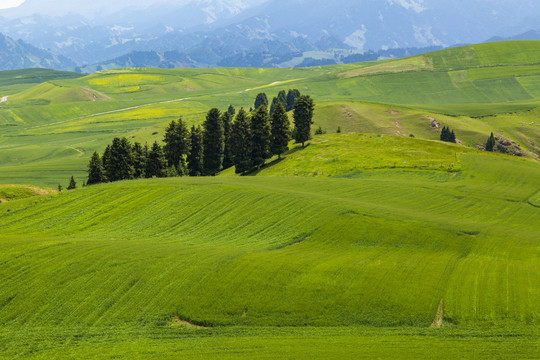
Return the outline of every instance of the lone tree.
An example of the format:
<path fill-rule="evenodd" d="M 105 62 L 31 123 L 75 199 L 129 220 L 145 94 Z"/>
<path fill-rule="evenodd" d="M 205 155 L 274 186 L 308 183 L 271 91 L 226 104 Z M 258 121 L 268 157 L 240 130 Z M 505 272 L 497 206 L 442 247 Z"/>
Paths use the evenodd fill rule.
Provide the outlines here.
<path fill-rule="evenodd" d="M 168 126 L 165 132 L 164 139 L 165 146 L 164 144 L 163 150 L 169 167 L 174 167 L 179 175 L 183 175 L 187 172 L 186 165 L 186 158 L 189 153 L 190 147 L 190 136 L 188 128 L 181 118 L 177 121 L 172 121 Z"/>
<path fill-rule="evenodd" d="M 148 158 L 146 164 L 145 174 L 146 178 L 159 177 L 167 177 L 168 172 L 167 169 L 167 161 L 164 154 L 162 147 L 155 141 L 148 155 Z"/>
<path fill-rule="evenodd" d="M 313 101 L 310 96 L 306 95 L 301 95 L 295 102 L 293 116 L 294 120 L 295 132 L 295 136 L 294 140 L 298 143 L 302 143 L 302 147 L 305 147 L 305 142 L 310 140 L 312 119 L 313 117 L 314 105 Z"/>
<path fill-rule="evenodd" d="M 290 123 L 283 104 L 280 102 L 278 102 L 275 110 L 271 118 L 271 150 L 272 154 L 278 155 L 279 160 L 282 153 L 288 150 L 288 142 L 289 142 L 291 133 L 290 128 Z"/>
<path fill-rule="evenodd" d="M 76 189 L 76 183 L 73 176 L 71 176 L 69 184 L 67 188 L 67 190 L 71 190 Z"/>
<path fill-rule="evenodd" d="M 256 97 L 254 105 L 254 110 L 256 110 L 261 106 L 269 107 L 268 106 L 269 104 L 267 96 L 265 93 L 259 93 Z"/>
<path fill-rule="evenodd" d="M 99 184 L 107 181 L 107 180 L 103 166 L 102 160 L 97 152 L 94 152 L 92 156 L 88 165 L 88 176 L 87 185 Z"/>
<path fill-rule="evenodd" d="M 224 152 L 223 165 L 223 169 L 228 169 L 234 165 L 233 159 L 233 155 L 231 149 L 231 144 L 232 124 L 233 116 L 228 112 L 222 112 L 222 119 L 224 131 Z"/>
<path fill-rule="evenodd" d="M 213 176 L 222 170 L 225 142 L 223 122 L 218 109 L 214 108 L 207 113 L 205 122 L 203 124 L 203 157 L 204 175 Z"/>
<path fill-rule="evenodd" d="M 238 112 L 234 121 L 231 139 L 231 149 L 233 153 L 233 157 L 235 166 L 235 172 L 238 174 L 242 174 L 248 172 L 253 167 L 252 156 L 252 143 L 250 125 L 249 117 L 245 110 L 242 107 Z"/>
<path fill-rule="evenodd" d="M 256 111 L 251 120 L 252 151 L 252 157 L 253 165 L 259 168 L 265 163 L 265 160 L 271 157 L 270 146 L 271 130 L 267 107 L 262 104 Z"/>
<path fill-rule="evenodd" d="M 493 152 L 494 150 L 495 144 L 495 140 L 493 132 L 491 132 L 491 134 L 487 141 L 485 146 L 485 150 L 488 151 Z"/>
<path fill-rule="evenodd" d="M 286 101 L 286 111 L 290 111 L 294 109 L 294 106 L 296 99 L 300 97 L 301 95 L 298 89 L 290 89 L 287 94 Z"/>
<path fill-rule="evenodd" d="M 202 130 L 200 126 L 196 127 L 193 125 L 191 129 L 191 138 L 190 136 L 191 144 L 191 149 L 190 153 L 187 158 L 188 164 L 187 163 L 188 168 L 189 176 L 201 176 L 203 173 L 203 137 Z"/>

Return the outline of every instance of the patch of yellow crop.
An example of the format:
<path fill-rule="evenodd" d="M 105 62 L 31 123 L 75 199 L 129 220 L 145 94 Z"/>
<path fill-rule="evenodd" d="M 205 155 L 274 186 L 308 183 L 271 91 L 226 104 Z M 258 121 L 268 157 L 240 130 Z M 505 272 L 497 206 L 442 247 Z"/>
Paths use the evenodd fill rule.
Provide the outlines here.
<path fill-rule="evenodd" d="M 161 84 L 166 82 L 166 79 L 164 77 L 156 75 L 134 74 L 112 74 L 96 78 L 90 79 L 89 82 L 91 85 L 107 87 L 137 87 L 141 85 Z"/>
<path fill-rule="evenodd" d="M 348 78 L 365 75 L 383 73 L 392 73 L 408 71 L 429 70 L 434 69 L 430 58 L 423 56 L 414 57 L 398 60 L 379 63 L 375 65 L 349 71 L 339 74 L 341 76 Z"/>

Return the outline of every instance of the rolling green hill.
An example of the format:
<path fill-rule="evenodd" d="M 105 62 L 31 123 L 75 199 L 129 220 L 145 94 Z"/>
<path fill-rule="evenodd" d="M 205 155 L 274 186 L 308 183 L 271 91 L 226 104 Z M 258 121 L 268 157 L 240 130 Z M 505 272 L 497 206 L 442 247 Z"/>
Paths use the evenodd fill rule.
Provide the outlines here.
<path fill-rule="evenodd" d="M 21 354 L 29 358 L 46 358 L 62 343 L 72 357 L 101 358 L 96 346 L 124 359 L 135 352 L 141 357 L 170 358 L 197 338 L 194 350 L 207 343 L 207 356 L 268 357 L 293 338 L 300 338 L 291 351 L 298 357 L 307 357 L 322 346 L 329 356 L 357 353 L 349 349 L 362 338 L 367 348 L 381 342 L 391 342 L 384 350 L 372 350 L 372 355 L 398 354 L 410 358 L 444 350 L 456 337 L 468 340 L 452 345 L 454 354 L 489 359 L 489 354 L 533 356 L 537 340 L 539 289 L 539 208 L 534 206 L 539 189 L 540 169 L 535 161 L 470 150 L 455 155 L 458 146 L 405 138 L 341 134 L 323 137 L 262 173 L 279 176 L 192 178 L 141 180 L 99 185 L 24 202 L 0 204 L 1 225 L 0 342 L 6 355 Z M 288 177 L 291 168 L 303 168 L 303 174 L 324 165 L 331 166 L 322 177 Z M 389 162 L 424 164 L 435 159 L 453 167 L 414 168 L 384 166 Z M 338 164 L 356 164 L 356 169 L 335 166 L 326 144 L 342 145 Z M 429 329 L 442 299 L 444 303 L 443 319 L 447 329 Z M 362 143 L 372 147 L 376 141 L 382 145 L 369 161 L 357 151 Z M 180 326 L 180 320 L 211 328 L 207 329 Z M 237 353 L 255 346 L 255 353 Z M 488 340 L 493 335 L 500 339 L 495 345 Z M 429 342 L 417 342 L 418 335 Z M 387 329 L 402 327 L 397 333 Z"/>
<path fill-rule="evenodd" d="M 54 187 L 74 174 L 81 182 L 90 154 L 94 151 L 102 151 L 114 136 L 128 136 L 139 142 L 161 140 L 165 123 L 182 116 L 190 123 L 200 123 L 209 107 L 225 109 L 229 105 L 250 108 L 257 93 L 263 91 L 272 97 L 281 89 L 296 88 L 313 96 L 317 104 L 315 123 L 333 133 L 339 125 L 343 130 L 409 136 L 433 140 L 438 138 L 438 130 L 431 127 L 432 119 L 455 130 L 459 140 L 468 147 L 483 146 L 490 132 L 513 141 L 521 147 L 523 156 L 535 158 L 539 156 L 540 128 L 537 118 L 540 114 L 540 41 L 519 41 L 482 44 L 444 50 L 408 58 L 358 64 L 298 69 L 134 69 L 107 70 L 83 77 L 65 73 L 42 73 L 38 70 L 17 73 L 7 72 L 0 76 L 0 90 L 9 95 L 8 101 L 0 104 L 0 183 L 26 183 Z M 27 82 L 39 82 L 44 81 L 30 88 Z M 14 93 L 14 87 L 23 90 Z"/>
<path fill-rule="evenodd" d="M 102 151 L 115 135 L 141 142 L 161 140 L 166 123 L 181 116 L 189 125 L 201 123 L 209 107 L 250 107 L 259 91 L 274 97 L 280 89 L 297 88 L 316 99 L 315 124 L 329 133 L 314 138 L 305 149 L 293 144 L 283 160 L 273 160 L 253 176 L 233 176 L 231 169 L 215 177 L 133 180 L 34 196 L 30 187 L 0 187 L 0 223 L 0 358 L 52 359 L 301 358 L 536 358 L 539 346 L 540 260 L 540 166 L 538 162 L 540 138 L 540 42 L 504 42 L 456 48 L 409 58 L 350 65 L 296 69 L 122 69 L 105 71 L 82 77 L 49 72 L 44 80 L 13 80 L 13 74 L 0 74 L 0 90 L 10 97 L 0 105 L 0 182 L 56 187 L 74 175 L 80 185 L 86 177 L 86 165 L 93 151 Z M 490 131 L 520 147 L 522 157 L 480 151 Z M 455 129 L 460 145 L 437 142 L 442 125 Z M 36 79 L 36 73 L 21 73 Z"/>

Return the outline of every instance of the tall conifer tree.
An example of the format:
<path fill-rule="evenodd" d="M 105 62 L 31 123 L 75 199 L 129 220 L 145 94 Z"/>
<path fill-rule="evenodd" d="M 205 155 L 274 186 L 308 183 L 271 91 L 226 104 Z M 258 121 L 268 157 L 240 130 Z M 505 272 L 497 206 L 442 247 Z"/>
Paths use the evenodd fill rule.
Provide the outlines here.
<path fill-rule="evenodd" d="M 253 165 L 252 158 L 252 142 L 249 117 L 245 110 L 242 107 L 238 112 L 234 121 L 231 139 L 231 146 L 235 167 L 235 173 L 240 174 L 250 171 Z"/>
<path fill-rule="evenodd" d="M 491 134 L 486 143 L 485 148 L 486 151 L 490 151 L 490 152 L 494 151 L 495 141 L 494 135 L 492 131 Z"/>
<path fill-rule="evenodd" d="M 106 178 L 105 171 L 103 167 L 102 160 L 97 152 L 94 152 L 92 156 L 88 165 L 88 176 L 87 185 L 97 184 L 106 182 Z"/>
<path fill-rule="evenodd" d="M 145 174 L 146 178 L 159 177 L 166 177 L 168 173 L 167 168 L 167 161 L 164 154 L 162 147 L 155 141 L 150 151 L 149 150 L 148 158 L 146 164 Z"/>
<path fill-rule="evenodd" d="M 270 148 L 271 129 L 267 107 L 262 104 L 256 111 L 251 120 L 252 155 L 253 165 L 260 168 L 265 162 L 265 160 L 271 157 Z"/>
<path fill-rule="evenodd" d="M 233 159 L 233 155 L 231 149 L 231 144 L 232 124 L 233 116 L 228 112 L 222 112 L 222 119 L 224 130 L 224 150 L 223 169 L 227 169 L 234 165 Z"/>
<path fill-rule="evenodd" d="M 147 144 L 144 148 L 139 142 L 135 142 L 133 146 L 133 150 L 132 151 L 133 157 L 134 177 L 137 179 L 145 177 L 144 172 L 145 172 L 146 164 L 148 153 Z"/>
<path fill-rule="evenodd" d="M 203 157 L 204 175 L 213 176 L 222 170 L 225 142 L 223 122 L 219 110 L 213 107 L 207 114 L 205 122 L 203 124 Z"/>
<path fill-rule="evenodd" d="M 132 147 L 127 138 L 123 137 L 124 138 L 114 138 L 110 150 L 110 163 L 109 168 L 107 171 L 107 176 L 110 181 L 115 181 L 133 179 L 134 175 L 132 152 Z"/>
<path fill-rule="evenodd" d="M 259 93 L 256 97 L 254 105 L 254 109 L 255 111 L 261 106 L 269 107 L 268 106 L 269 104 L 267 96 L 265 93 Z"/>
<path fill-rule="evenodd" d="M 203 167 L 203 135 L 202 130 L 200 126 L 196 127 L 193 125 L 191 129 L 191 135 L 190 139 L 191 141 L 191 150 L 187 160 L 188 172 L 190 176 L 202 176 L 204 168 Z"/>
<path fill-rule="evenodd" d="M 173 167 L 176 169 L 177 173 L 181 175 L 186 173 L 186 158 L 189 153 L 190 147 L 190 136 L 188 128 L 181 118 L 177 121 L 172 121 L 167 128 L 164 137 L 164 144 L 163 150 L 169 167 Z"/>
<path fill-rule="evenodd" d="M 288 150 L 288 142 L 289 142 L 291 133 L 290 128 L 290 124 L 284 105 L 279 101 L 272 116 L 271 121 L 271 151 L 273 154 L 277 154 L 280 159 L 282 153 Z"/>
<path fill-rule="evenodd" d="M 306 95 L 302 95 L 296 99 L 294 106 L 294 114 L 293 112 L 295 131 L 295 136 L 294 140 L 298 143 L 302 143 L 302 147 L 304 147 L 305 142 L 311 138 L 311 125 L 313 122 L 314 103 L 310 96 Z"/>
<path fill-rule="evenodd" d="M 286 111 L 290 111 L 294 109 L 294 105 L 297 98 L 301 96 L 299 90 L 295 89 L 290 89 L 287 94 L 286 101 Z"/>

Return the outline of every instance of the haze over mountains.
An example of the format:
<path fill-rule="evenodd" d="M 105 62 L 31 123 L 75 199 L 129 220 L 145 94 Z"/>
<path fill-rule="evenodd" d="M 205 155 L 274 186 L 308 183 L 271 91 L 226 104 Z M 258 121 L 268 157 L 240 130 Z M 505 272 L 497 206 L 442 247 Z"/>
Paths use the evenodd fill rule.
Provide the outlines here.
<path fill-rule="evenodd" d="M 427 0 L 337 0 L 332 2 L 320 0 L 187 0 L 176 1 L 158 0 L 134 3 L 124 0 L 109 2 L 102 0 L 61 2 L 49 0 L 26 0 L 20 7 L 0 10 L 0 31 L 10 37 L 49 51 L 67 60 L 44 65 L 36 61 L 34 66 L 49 66 L 59 69 L 69 68 L 74 64 L 89 72 L 101 68 L 129 66 L 177 67 L 226 66 L 300 66 L 370 60 L 380 57 L 404 56 L 415 52 L 393 49 L 443 47 L 459 44 L 482 42 L 495 37 L 506 38 L 525 34 L 522 38 L 534 37 L 540 15 L 540 3 L 531 0 L 516 2 L 499 0 L 451 1 Z M 29 66 L 27 61 L 0 63 L 0 69 L 11 69 Z"/>

